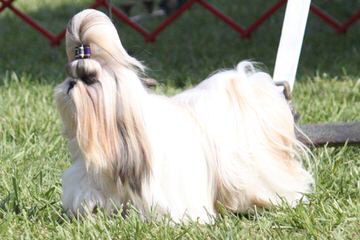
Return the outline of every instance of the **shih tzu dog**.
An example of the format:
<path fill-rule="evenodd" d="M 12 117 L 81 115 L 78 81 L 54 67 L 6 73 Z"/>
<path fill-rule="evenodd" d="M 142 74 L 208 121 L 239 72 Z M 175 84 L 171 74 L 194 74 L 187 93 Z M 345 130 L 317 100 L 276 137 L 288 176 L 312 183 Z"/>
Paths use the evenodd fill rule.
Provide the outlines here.
<path fill-rule="evenodd" d="M 56 102 L 64 127 L 64 135 L 68 140 L 73 165 L 65 171 L 62 177 L 63 191 L 62 200 L 64 209 L 71 214 L 87 213 L 98 207 L 110 211 L 129 202 L 145 218 L 155 212 L 159 217 L 168 213 L 175 222 L 187 219 L 209 222 L 216 216 L 219 204 L 233 212 L 247 212 L 255 206 L 264 207 L 285 202 L 293 206 L 303 199 L 305 194 L 311 192 L 313 183 L 312 175 L 302 166 L 301 161 L 307 153 L 295 137 L 293 116 L 285 99 L 279 92 L 269 75 L 256 69 L 250 62 L 240 62 L 235 69 L 216 73 L 195 87 L 172 97 L 160 96 L 150 92 L 144 85 L 142 79 L 144 68 L 140 62 L 128 55 L 122 45 L 115 27 L 106 15 L 96 10 L 84 10 L 73 17 L 68 25 L 66 35 L 66 50 L 69 62 L 67 69 L 68 78 L 55 89 Z"/>

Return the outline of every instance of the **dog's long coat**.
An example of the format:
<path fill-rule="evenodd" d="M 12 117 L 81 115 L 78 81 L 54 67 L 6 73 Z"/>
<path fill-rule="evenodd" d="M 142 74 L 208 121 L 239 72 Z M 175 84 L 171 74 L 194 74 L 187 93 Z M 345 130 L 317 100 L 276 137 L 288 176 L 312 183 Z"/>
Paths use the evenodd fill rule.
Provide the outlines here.
<path fill-rule="evenodd" d="M 138 73 L 144 69 L 137 60 L 129 56 L 122 46 L 114 26 L 104 14 L 95 10 L 85 10 L 74 16 L 68 25 L 66 39 L 66 47 L 69 60 L 68 72 L 70 76 L 56 90 L 56 102 L 64 124 L 64 135 L 68 138 L 73 165 L 63 173 L 63 205 L 66 210 L 73 213 L 91 211 L 96 205 L 110 210 L 125 203 L 131 203 L 146 217 L 153 212 L 159 216 L 168 213 L 176 221 L 189 218 L 207 222 L 217 213 L 216 207 L 218 203 L 232 211 L 239 212 L 247 211 L 254 206 L 263 207 L 285 201 L 294 206 L 307 193 L 311 191 L 312 177 L 301 165 L 299 158 L 305 154 L 294 134 L 294 121 L 287 102 L 275 87 L 269 75 L 256 70 L 250 62 L 241 62 L 235 69 L 216 73 L 194 88 L 170 98 L 149 93 L 142 83 Z M 74 60 L 74 48 L 82 43 L 90 45 L 92 52 L 91 59 Z"/>

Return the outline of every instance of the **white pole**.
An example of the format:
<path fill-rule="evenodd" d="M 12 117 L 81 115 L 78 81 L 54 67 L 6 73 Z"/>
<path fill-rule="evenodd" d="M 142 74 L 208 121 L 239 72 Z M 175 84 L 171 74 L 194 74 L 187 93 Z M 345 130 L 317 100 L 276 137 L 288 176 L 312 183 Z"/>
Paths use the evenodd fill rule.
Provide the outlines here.
<path fill-rule="evenodd" d="M 280 41 L 278 49 L 274 72 L 273 78 L 275 82 L 287 81 L 289 84 L 291 91 L 294 85 L 296 74 L 298 64 L 305 31 L 306 24 L 310 8 L 311 0 L 288 0 L 284 19 Z"/>

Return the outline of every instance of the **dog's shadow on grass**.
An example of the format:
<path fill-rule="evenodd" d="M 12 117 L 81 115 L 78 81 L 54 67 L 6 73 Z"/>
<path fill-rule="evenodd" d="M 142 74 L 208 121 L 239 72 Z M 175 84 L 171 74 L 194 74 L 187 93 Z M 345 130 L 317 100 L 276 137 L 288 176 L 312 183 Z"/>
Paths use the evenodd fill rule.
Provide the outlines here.
<path fill-rule="evenodd" d="M 209 12 L 198 6 L 194 6 L 161 34 L 155 43 L 145 43 L 141 36 L 115 18 L 113 20 L 116 25 L 125 48 L 151 69 L 148 74 L 162 82 L 178 87 L 199 82 L 212 72 L 221 68 L 230 68 L 243 59 L 250 59 L 263 63 L 271 74 L 274 65 L 284 12 L 284 8 L 279 11 L 266 23 L 254 32 L 250 39 L 241 39 L 239 34 L 213 17 Z M 26 73 L 36 79 L 42 78 L 48 83 L 57 83 L 65 77 L 65 70 L 66 58 L 63 40 L 59 47 L 52 47 L 48 40 L 17 17 L 9 9 L 5 9 L 0 15 L 0 85 L 6 72 L 14 71 L 18 74 Z M 319 72 L 325 72 L 334 76 L 345 74 L 359 76 L 358 67 L 360 63 L 358 38 L 360 34 L 359 23 L 355 24 L 345 35 L 339 35 L 315 16 L 310 14 L 298 73 L 299 79 L 303 76 L 311 76 Z M 20 10 L 25 12 L 55 34 L 63 30 L 71 16 L 90 5 L 94 1 L 74 2 L 66 0 L 59 3 L 44 3 L 38 6 L 30 7 L 15 4 Z M 270 0 L 265 7 L 263 1 L 257 0 L 245 8 L 240 4 L 228 4 L 223 0 L 216 3 L 219 8 L 238 22 L 246 26 L 253 22 L 262 11 L 273 4 Z M 354 6 L 343 4 L 343 15 L 349 15 L 353 11 Z M 151 23 L 154 27 L 163 19 L 158 19 Z M 316 3 L 324 5 L 325 0 L 320 0 Z"/>

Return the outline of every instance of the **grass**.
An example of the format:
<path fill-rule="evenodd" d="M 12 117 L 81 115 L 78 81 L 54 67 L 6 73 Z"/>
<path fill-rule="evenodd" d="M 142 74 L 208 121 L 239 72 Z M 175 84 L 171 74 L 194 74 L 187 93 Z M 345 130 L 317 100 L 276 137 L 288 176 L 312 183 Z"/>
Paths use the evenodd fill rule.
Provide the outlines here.
<path fill-rule="evenodd" d="M 65 53 L 63 44 L 58 48 L 53 48 L 35 32 L 26 26 L 20 26 L 19 20 L 9 11 L 0 14 L 0 195 L 0 239 L 239 239 L 264 239 L 273 238 L 296 239 L 358 239 L 360 224 L 360 151 L 358 147 L 345 146 L 336 148 L 326 147 L 314 149 L 313 167 L 317 185 L 314 193 L 309 196 L 309 204 L 301 204 L 294 209 L 284 205 L 263 211 L 259 210 L 249 215 L 234 215 L 225 211 L 214 225 L 201 225 L 194 223 L 183 225 L 175 225 L 168 219 L 143 222 L 134 211 L 125 221 L 120 215 L 107 216 L 100 213 L 91 218 L 70 220 L 62 212 L 60 199 L 61 189 L 60 177 L 62 172 L 70 163 L 65 141 L 60 134 L 60 122 L 53 103 L 53 87 L 64 78 Z M 161 81 L 160 92 L 172 93 L 196 83 L 218 68 L 233 67 L 239 60 L 249 58 L 263 62 L 272 73 L 283 12 L 279 13 L 255 33 L 250 40 L 241 40 L 237 35 L 197 6 L 188 12 L 172 28 L 165 31 L 155 44 L 147 44 L 135 33 L 116 22 L 124 45 L 133 55 L 142 60 L 150 67 L 149 75 Z M 311 15 L 305 40 L 294 96 L 297 109 L 302 115 L 301 123 L 360 120 L 360 76 L 358 69 L 360 62 L 358 37 L 360 33 L 359 24 L 355 25 L 346 35 L 340 36 Z M 91 1 L 80 1 L 20 0 L 15 4 L 55 32 L 59 31 L 73 14 Z M 240 22 L 250 23 L 256 14 L 272 2 L 257 0 L 246 10 L 241 5 L 227 6 L 223 0 L 217 2 L 220 8 Z M 342 19 L 353 11 L 355 5 L 360 7 L 359 1 L 334 1 L 330 4 L 326 1 L 314 1 Z"/>

